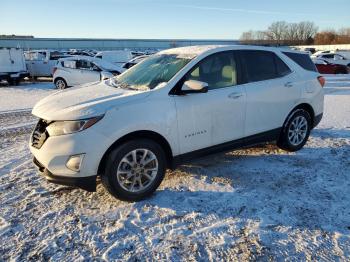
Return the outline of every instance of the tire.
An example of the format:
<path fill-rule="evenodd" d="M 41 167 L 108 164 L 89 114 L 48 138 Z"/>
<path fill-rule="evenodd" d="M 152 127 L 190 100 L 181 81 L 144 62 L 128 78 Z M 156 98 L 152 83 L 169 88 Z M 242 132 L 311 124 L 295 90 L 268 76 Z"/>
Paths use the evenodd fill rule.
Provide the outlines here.
<path fill-rule="evenodd" d="M 310 134 L 311 128 L 312 123 L 310 114 L 306 110 L 302 109 L 296 109 L 289 115 L 284 125 L 278 141 L 277 142 L 278 147 L 282 149 L 290 152 L 294 152 L 300 150 L 306 143 Z M 298 128 L 298 123 L 300 124 Z"/>
<path fill-rule="evenodd" d="M 104 172 L 101 176 L 102 183 L 109 193 L 120 200 L 131 201 L 138 201 L 150 196 L 158 187 L 163 180 L 166 170 L 166 159 L 165 154 L 161 146 L 149 139 L 139 139 L 135 140 L 129 141 L 119 146 L 110 152 L 107 158 Z M 136 163 L 134 160 L 136 154 Z M 154 161 L 150 159 L 155 158 Z M 147 159 L 144 161 L 141 159 Z"/>
<path fill-rule="evenodd" d="M 56 78 L 54 81 L 55 87 L 58 89 L 62 90 L 67 88 L 68 87 L 66 81 L 62 78 Z"/>
<path fill-rule="evenodd" d="M 17 86 L 19 83 L 19 79 L 11 78 L 10 77 L 7 81 L 10 86 Z"/>

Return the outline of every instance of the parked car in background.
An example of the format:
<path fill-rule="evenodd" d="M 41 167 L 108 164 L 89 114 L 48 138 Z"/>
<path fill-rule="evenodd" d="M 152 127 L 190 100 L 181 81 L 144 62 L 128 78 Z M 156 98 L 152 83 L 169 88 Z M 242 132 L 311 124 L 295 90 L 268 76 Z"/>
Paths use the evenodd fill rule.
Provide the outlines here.
<path fill-rule="evenodd" d="M 12 48 L 0 48 L 0 81 L 5 80 L 10 84 L 8 85 L 17 85 L 21 80 L 29 75 L 27 70 L 25 61 L 23 51 L 22 49 Z"/>
<path fill-rule="evenodd" d="M 331 63 L 346 65 L 350 67 L 350 59 L 348 59 L 342 55 L 335 53 L 327 53 L 318 55 L 317 56 L 313 58 L 321 59 L 325 60 Z"/>
<path fill-rule="evenodd" d="M 346 74 L 350 73 L 350 67 L 349 67 L 345 65 L 331 63 L 326 60 L 322 59 L 314 59 L 313 62 L 314 62 L 316 66 L 318 71 L 323 74 Z"/>
<path fill-rule="evenodd" d="M 150 56 L 146 55 L 140 55 L 142 56 L 138 56 L 132 59 L 123 65 L 122 67 L 126 70 L 132 67 L 142 61 L 148 57 Z"/>
<path fill-rule="evenodd" d="M 316 57 L 323 54 L 327 54 L 332 52 L 328 50 L 323 50 L 325 51 L 316 51 L 313 55 L 312 53 L 311 58 L 316 59 L 314 58 L 318 58 Z"/>
<path fill-rule="evenodd" d="M 87 83 L 100 81 L 120 74 L 121 70 L 119 66 L 113 64 L 102 60 L 97 58 L 86 56 L 74 56 L 66 58 L 59 59 L 53 70 L 53 81 L 57 89 L 64 89 L 68 87 Z"/>
<path fill-rule="evenodd" d="M 275 48 L 238 46 L 199 46 L 166 50 L 151 56 L 115 78 L 51 95 L 38 102 L 31 112 L 40 119 L 30 139 L 30 149 L 34 157 L 34 163 L 50 182 L 67 185 L 77 186 L 90 191 L 96 191 L 96 175 L 101 176 L 102 185 L 114 196 L 124 200 L 135 201 L 145 198 L 155 191 L 163 179 L 167 168 L 173 168 L 178 164 L 195 157 L 215 152 L 228 150 L 269 141 L 277 141 L 277 145 L 286 151 L 296 151 L 302 148 L 307 141 L 311 130 L 320 122 L 323 114 L 324 94 L 323 90 L 324 80 L 307 54 L 293 51 Z"/>
<path fill-rule="evenodd" d="M 316 49 L 311 47 L 309 48 L 304 48 L 305 53 L 306 52 L 309 52 L 311 55 L 315 53 L 316 51 Z"/>
<path fill-rule="evenodd" d="M 350 51 L 348 50 L 339 50 L 335 51 L 335 53 L 341 55 L 347 59 L 350 59 Z"/>
<path fill-rule="evenodd" d="M 34 50 L 32 51 L 25 51 L 24 53 L 27 66 L 30 76 L 34 78 L 41 77 L 51 77 L 53 74 L 53 68 L 57 62 L 57 60 L 61 58 L 68 57 L 69 55 L 59 51 L 51 50 Z"/>
<path fill-rule="evenodd" d="M 75 55 L 86 56 L 90 56 L 92 57 L 96 55 L 96 54 L 97 53 L 92 50 L 86 50 L 76 49 L 72 49 L 70 50 L 65 52 L 69 55 Z"/>
<path fill-rule="evenodd" d="M 131 51 L 127 50 L 117 50 L 115 51 L 104 51 L 98 52 L 95 56 L 95 57 L 109 62 L 120 66 L 121 67 L 126 63 L 132 59 L 134 57 Z"/>

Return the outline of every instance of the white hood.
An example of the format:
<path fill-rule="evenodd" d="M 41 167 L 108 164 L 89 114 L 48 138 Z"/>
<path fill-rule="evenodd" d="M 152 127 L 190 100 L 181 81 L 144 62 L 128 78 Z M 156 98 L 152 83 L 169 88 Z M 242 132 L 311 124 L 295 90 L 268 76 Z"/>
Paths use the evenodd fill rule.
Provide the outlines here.
<path fill-rule="evenodd" d="M 82 119 L 104 114 L 108 110 L 128 102 L 147 97 L 151 93 L 147 91 L 144 92 L 112 87 L 108 85 L 104 82 L 86 84 L 86 85 L 76 87 L 61 91 L 48 96 L 38 102 L 34 107 L 32 111 L 32 114 L 40 118 L 47 120 L 73 120 Z"/>

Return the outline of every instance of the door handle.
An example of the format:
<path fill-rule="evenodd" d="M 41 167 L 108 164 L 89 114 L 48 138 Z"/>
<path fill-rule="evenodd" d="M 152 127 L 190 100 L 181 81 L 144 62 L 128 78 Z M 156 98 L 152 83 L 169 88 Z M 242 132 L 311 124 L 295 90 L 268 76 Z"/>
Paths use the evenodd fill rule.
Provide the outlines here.
<path fill-rule="evenodd" d="M 229 98 L 234 99 L 238 99 L 238 98 L 243 96 L 243 94 L 241 93 L 232 93 L 228 95 Z"/>
<path fill-rule="evenodd" d="M 284 86 L 289 88 L 292 87 L 293 87 L 293 83 L 291 82 L 287 82 L 287 84 L 286 82 Z"/>

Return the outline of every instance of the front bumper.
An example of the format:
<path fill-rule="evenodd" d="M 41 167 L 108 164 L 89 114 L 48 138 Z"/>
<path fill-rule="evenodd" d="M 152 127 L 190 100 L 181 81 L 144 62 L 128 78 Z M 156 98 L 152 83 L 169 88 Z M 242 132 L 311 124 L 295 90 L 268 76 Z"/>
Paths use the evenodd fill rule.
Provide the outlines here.
<path fill-rule="evenodd" d="M 46 168 L 34 157 L 33 160 L 34 165 L 38 168 L 39 171 L 47 180 L 49 182 L 62 185 L 77 187 L 90 192 L 95 192 L 96 190 L 96 177 L 98 176 L 78 177 L 68 177 L 56 176 L 53 174 Z"/>

